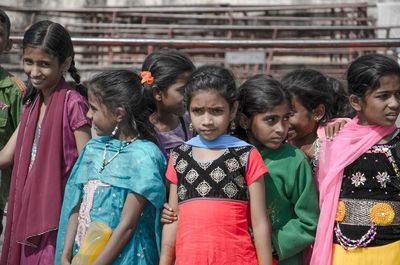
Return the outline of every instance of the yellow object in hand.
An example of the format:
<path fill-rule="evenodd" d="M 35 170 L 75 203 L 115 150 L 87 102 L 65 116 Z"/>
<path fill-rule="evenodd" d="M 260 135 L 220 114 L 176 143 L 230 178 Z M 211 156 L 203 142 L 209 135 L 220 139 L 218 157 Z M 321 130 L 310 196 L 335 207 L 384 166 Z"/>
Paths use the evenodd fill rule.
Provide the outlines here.
<path fill-rule="evenodd" d="M 72 261 L 71 265 L 90 265 L 94 263 L 96 259 L 105 247 L 112 233 L 112 229 L 105 224 L 99 221 L 93 221 L 89 226 L 87 230 L 83 239 L 83 242 L 78 252 L 74 257 Z"/>

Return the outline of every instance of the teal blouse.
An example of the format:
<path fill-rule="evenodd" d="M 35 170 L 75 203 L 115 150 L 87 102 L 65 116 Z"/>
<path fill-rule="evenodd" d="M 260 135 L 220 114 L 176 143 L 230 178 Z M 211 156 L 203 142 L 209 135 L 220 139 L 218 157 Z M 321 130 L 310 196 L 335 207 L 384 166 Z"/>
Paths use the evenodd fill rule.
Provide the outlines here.
<path fill-rule="evenodd" d="M 283 144 L 277 150 L 265 149 L 261 153 L 265 163 L 269 171 L 265 178 L 266 194 L 267 205 L 272 225 L 272 240 L 273 246 L 279 258 L 278 265 L 299 265 L 303 264 L 303 251 L 308 246 L 314 242 L 315 235 L 319 214 L 318 198 L 316 186 L 306 157 L 300 150 L 293 146 L 288 144 Z"/>
<path fill-rule="evenodd" d="M 148 141 L 142 140 L 136 140 L 125 148 L 100 172 L 105 145 L 108 141 L 109 145 L 107 149 L 107 158 L 112 157 L 119 149 L 122 142 L 108 137 L 99 137 L 89 141 L 83 150 L 74 167 L 66 187 L 58 234 L 55 264 L 60 264 L 60 260 L 68 221 L 74 207 L 81 202 L 84 194 L 83 187 L 89 180 L 99 180 L 106 185 L 97 187 L 94 193 L 92 205 L 90 209 L 90 221 L 101 221 L 113 229 L 117 227 L 126 198 L 129 192 L 134 192 L 146 198 L 148 202 L 142 212 L 134 233 L 132 237 L 117 258 L 112 264 L 136 264 L 140 265 L 157 264 L 159 260 L 161 231 L 160 214 L 165 198 L 165 183 L 164 179 L 166 163 L 164 156 L 156 145 Z M 75 255 L 80 249 L 75 242 L 73 253 Z"/>

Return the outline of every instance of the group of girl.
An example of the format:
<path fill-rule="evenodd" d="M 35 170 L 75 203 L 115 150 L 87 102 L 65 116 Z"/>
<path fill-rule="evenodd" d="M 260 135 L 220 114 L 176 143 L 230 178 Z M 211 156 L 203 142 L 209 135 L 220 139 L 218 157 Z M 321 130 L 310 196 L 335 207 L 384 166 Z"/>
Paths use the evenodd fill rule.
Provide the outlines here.
<path fill-rule="evenodd" d="M 127 70 L 109 71 L 97 75 L 88 82 L 88 94 L 82 87 L 74 63 L 74 52 L 69 34 L 60 24 L 41 20 L 26 31 L 23 41 L 23 66 L 29 80 L 20 125 L 0 154 L 0 169 L 14 164 L 7 214 L 6 230 L 0 264 L 264 264 L 304 264 L 320 265 L 331 264 L 395 264 L 399 260 L 400 234 L 398 229 L 400 212 L 399 136 L 394 123 L 400 111 L 400 67 L 394 60 L 382 55 L 374 54 L 362 56 L 351 64 L 347 73 L 349 104 L 357 114 L 354 118 L 340 121 L 340 129 L 333 138 L 325 136 L 322 129 L 331 119 L 345 116 L 345 109 L 332 109 L 345 96 L 337 82 L 314 70 L 297 70 L 284 76 L 282 82 L 263 74 L 251 77 L 238 88 L 231 72 L 223 67 L 207 65 L 197 69 L 186 55 L 174 50 L 159 50 L 147 57 L 140 73 Z M 70 73 L 76 84 L 73 88 L 64 79 L 66 71 Z M 91 139 L 90 124 L 98 136 Z"/>

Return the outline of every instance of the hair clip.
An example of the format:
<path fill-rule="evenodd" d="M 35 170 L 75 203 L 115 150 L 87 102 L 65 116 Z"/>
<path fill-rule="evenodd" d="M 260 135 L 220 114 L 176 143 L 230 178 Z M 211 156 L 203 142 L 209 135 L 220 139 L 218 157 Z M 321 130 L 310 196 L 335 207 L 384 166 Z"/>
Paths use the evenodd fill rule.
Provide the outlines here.
<path fill-rule="evenodd" d="M 152 85 L 154 81 L 154 77 L 152 75 L 150 71 L 143 71 L 140 73 L 141 79 L 142 77 L 141 82 L 141 84 L 147 83 L 148 85 Z"/>

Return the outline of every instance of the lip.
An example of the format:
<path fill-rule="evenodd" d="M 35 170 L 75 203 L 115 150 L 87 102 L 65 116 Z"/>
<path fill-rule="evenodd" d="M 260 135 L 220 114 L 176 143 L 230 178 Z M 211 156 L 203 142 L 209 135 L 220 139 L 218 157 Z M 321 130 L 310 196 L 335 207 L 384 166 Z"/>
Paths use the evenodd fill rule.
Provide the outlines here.
<path fill-rule="evenodd" d="M 204 129 L 199 131 L 203 134 L 210 134 L 214 132 L 216 130 L 212 129 Z"/>
<path fill-rule="evenodd" d="M 396 120 L 399 114 L 397 113 L 390 113 L 385 115 L 387 118 Z"/>
<path fill-rule="evenodd" d="M 41 79 L 32 79 L 31 77 L 30 81 L 31 80 L 32 85 L 37 85 L 35 86 L 42 84 L 43 80 Z"/>

